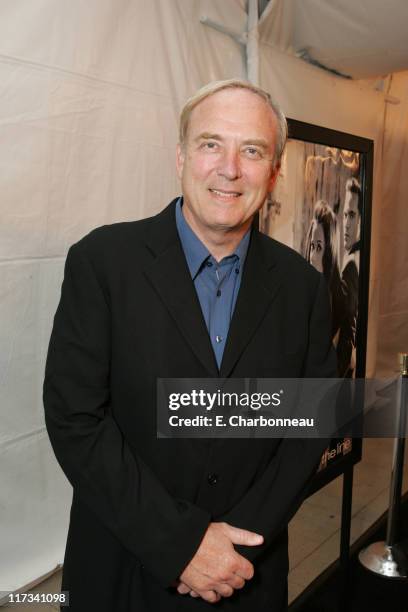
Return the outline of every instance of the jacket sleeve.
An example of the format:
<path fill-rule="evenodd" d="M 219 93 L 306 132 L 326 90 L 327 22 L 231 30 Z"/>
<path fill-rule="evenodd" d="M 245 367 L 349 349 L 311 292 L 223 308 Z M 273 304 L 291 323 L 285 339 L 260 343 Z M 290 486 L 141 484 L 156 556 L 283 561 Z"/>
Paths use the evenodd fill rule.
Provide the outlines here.
<path fill-rule="evenodd" d="M 349 262 L 344 269 L 340 285 L 341 289 L 341 313 L 340 330 L 337 348 L 337 352 L 339 376 L 343 376 L 350 375 L 353 368 L 351 364 L 352 358 L 352 353 L 355 346 L 357 317 L 358 311 L 358 288 L 359 280 L 357 267 L 354 262 Z"/>
<path fill-rule="evenodd" d="M 316 472 L 321 456 L 329 441 L 321 438 L 283 438 L 275 455 L 262 475 L 235 506 L 218 520 L 264 535 L 264 545 L 256 547 L 238 547 L 239 552 L 249 559 L 254 560 L 270 545 L 281 530 L 285 528 L 303 501 L 312 477 Z M 331 343 L 331 319 L 329 297 L 323 275 L 320 277 L 310 317 L 308 350 L 304 367 L 303 378 L 333 378 L 336 374 L 336 358 L 334 349 Z"/>
<path fill-rule="evenodd" d="M 109 385 L 111 320 L 109 302 L 95 274 L 92 263 L 82 241 L 69 249 L 60 301 L 55 317 L 48 353 L 43 394 L 46 426 L 57 460 L 74 489 L 76 495 L 114 535 L 122 545 L 132 552 L 163 586 L 169 586 L 178 577 L 195 553 L 210 521 L 208 513 L 186 501 L 173 498 L 145 463 L 132 452 L 111 414 Z"/>

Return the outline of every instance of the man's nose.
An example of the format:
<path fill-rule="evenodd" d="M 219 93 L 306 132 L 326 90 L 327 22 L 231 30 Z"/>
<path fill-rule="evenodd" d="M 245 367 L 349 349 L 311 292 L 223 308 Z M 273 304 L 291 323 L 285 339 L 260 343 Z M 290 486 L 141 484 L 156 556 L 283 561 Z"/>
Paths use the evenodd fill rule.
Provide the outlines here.
<path fill-rule="evenodd" d="M 229 148 L 224 150 L 222 155 L 219 160 L 219 164 L 217 170 L 218 175 L 222 176 L 230 180 L 235 180 L 241 177 L 241 163 L 240 152 L 234 148 Z"/>

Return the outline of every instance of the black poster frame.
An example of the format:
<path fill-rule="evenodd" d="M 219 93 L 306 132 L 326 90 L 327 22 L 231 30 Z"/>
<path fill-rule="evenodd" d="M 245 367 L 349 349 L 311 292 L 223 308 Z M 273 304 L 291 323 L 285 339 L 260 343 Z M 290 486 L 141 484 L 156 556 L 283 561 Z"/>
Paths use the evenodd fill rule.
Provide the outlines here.
<path fill-rule="evenodd" d="M 359 153 L 362 207 L 362 213 L 360 223 L 360 266 L 358 284 L 358 309 L 356 333 L 356 363 L 355 374 L 356 378 L 364 378 L 366 373 L 367 336 L 368 316 L 370 253 L 372 196 L 373 186 L 374 141 L 366 138 L 288 118 L 288 137 L 291 139 Z M 362 454 L 362 439 L 352 439 L 352 448 L 347 454 L 336 456 L 335 460 L 315 474 L 309 490 L 309 496 L 339 476 L 351 471 L 353 466 L 361 460 Z"/>

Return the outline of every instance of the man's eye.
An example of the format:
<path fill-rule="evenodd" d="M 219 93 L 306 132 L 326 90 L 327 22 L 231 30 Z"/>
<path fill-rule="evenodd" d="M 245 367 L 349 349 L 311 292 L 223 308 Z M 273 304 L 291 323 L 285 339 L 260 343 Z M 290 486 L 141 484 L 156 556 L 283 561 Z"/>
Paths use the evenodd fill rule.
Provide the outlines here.
<path fill-rule="evenodd" d="M 262 157 L 261 153 L 257 148 L 253 147 L 246 147 L 244 150 L 245 155 L 249 158 L 252 159 L 261 159 Z"/>
<path fill-rule="evenodd" d="M 209 150 L 213 151 L 217 149 L 218 145 L 216 142 L 214 142 L 208 141 L 210 142 L 206 142 L 202 143 L 201 148 L 206 149 L 204 150 Z"/>

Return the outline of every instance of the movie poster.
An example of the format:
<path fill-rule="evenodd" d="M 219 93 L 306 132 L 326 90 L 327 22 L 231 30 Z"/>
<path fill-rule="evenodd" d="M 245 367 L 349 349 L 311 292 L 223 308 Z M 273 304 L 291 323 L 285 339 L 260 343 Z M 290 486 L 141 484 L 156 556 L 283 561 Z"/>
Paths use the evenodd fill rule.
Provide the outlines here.
<path fill-rule="evenodd" d="M 260 230 L 293 248 L 301 254 L 325 277 L 329 289 L 332 313 L 332 341 L 337 354 L 339 377 L 354 377 L 356 368 L 356 335 L 359 300 L 360 248 L 360 233 L 362 210 L 362 181 L 361 156 L 359 152 L 293 139 L 289 139 L 282 163 L 281 170 L 274 192 L 261 211 L 259 219 Z M 327 448 L 322 458 L 320 469 L 324 469 L 328 464 L 352 451 L 352 439 L 333 440 L 331 447 Z"/>

